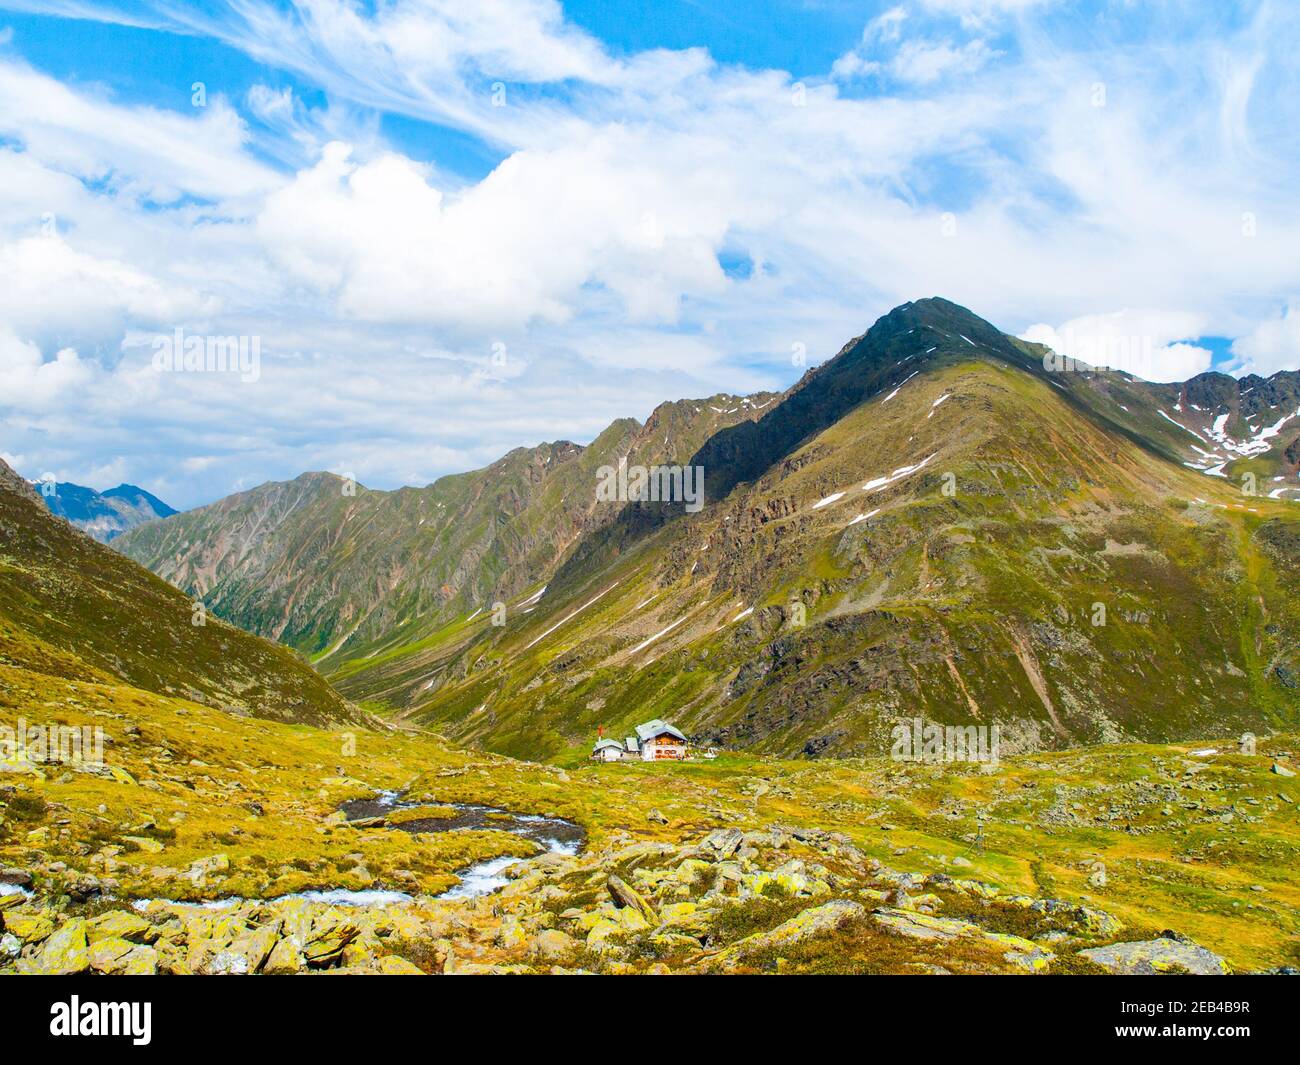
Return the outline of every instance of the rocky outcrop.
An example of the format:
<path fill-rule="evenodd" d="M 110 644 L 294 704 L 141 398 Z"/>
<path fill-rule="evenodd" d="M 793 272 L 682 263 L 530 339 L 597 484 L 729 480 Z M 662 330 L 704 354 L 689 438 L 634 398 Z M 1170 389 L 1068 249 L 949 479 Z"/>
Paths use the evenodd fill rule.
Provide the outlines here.
<path fill-rule="evenodd" d="M 1230 971 L 1223 958 L 1183 937 L 1169 934 L 1153 940 L 1124 943 L 1080 951 L 1080 956 L 1115 973 L 1123 975 L 1159 975 L 1180 974 L 1203 975 L 1226 975 Z"/>

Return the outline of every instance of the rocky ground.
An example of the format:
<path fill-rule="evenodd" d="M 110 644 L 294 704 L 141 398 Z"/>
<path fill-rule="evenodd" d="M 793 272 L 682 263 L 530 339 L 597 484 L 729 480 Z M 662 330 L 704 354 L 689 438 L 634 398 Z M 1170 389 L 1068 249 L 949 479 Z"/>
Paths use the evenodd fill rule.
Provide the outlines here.
<path fill-rule="evenodd" d="M 594 765 L 572 770 L 461 751 L 425 734 L 332 731 L 236 717 L 206 706 L 110 686 L 58 681 L 0 665 L 0 718 L 98 724 L 107 735 L 103 766 L 9 759 L 0 781 L 0 972 L 278 973 L 713 972 L 1013 973 L 1282 971 L 1300 963 L 1300 779 L 1295 778 L 1297 736 L 1262 737 L 1253 755 L 1224 740 L 1197 746 L 1122 745 L 1022 756 L 988 767 L 865 760 L 782 761 L 729 755 L 689 764 Z M 411 820 L 434 826 L 468 802 L 580 824 L 585 842 L 577 854 L 545 853 L 539 844 L 502 828 L 411 832 Z M 507 884 L 482 898 L 438 898 L 486 859 L 507 864 Z M 342 805 L 396 791 L 411 808 L 348 820 Z M 398 892 L 373 905 L 345 905 L 301 892 Z"/>
<path fill-rule="evenodd" d="M 291 974 L 309 972 L 392 974 L 765 972 L 978 973 L 1112 972 L 1123 973 L 1228 973 L 1225 959 L 1171 931 L 1151 940 L 1127 940 L 1123 923 L 1105 911 L 1069 901 L 1011 893 L 967 875 L 971 862 L 959 858 L 933 873 L 900 872 L 866 856 L 845 834 L 779 824 L 765 830 L 718 829 L 685 844 L 618 839 L 581 858 L 551 854 L 509 867 L 510 883 L 494 894 L 468 900 L 423 899 L 379 905 L 334 905 L 297 898 L 213 907 L 153 900 L 136 910 L 115 908 L 89 916 L 7 895 L 0 951 L 16 973 Z M 0 876 L 21 883 L 28 878 L 12 868 Z"/>

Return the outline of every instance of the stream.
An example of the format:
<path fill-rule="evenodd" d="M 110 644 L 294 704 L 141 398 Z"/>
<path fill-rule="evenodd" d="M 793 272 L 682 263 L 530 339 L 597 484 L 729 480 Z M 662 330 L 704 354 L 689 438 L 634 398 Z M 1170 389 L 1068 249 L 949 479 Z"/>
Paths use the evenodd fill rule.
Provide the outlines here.
<path fill-rule="evenodd" d="M 519 814 L 486 805 L 449 803 L 457 812 L 455 817 L 415 819 L 388 827 L 414 834 L 454 831 L 493 830 L 509 832 L 538 843 L 549 853 L 572 855 L 579 851 L 585 839 L 585 833 L 579 825 L 561 818 Z M 489 894 L 509 882 L 502 872 L 509 866 L 524 859 L 514 856 L 504 856 L 477 863 L 457 872 L 461 882 L 436 898 L 469 898 Z M 346 802 L 339 807 L 349 821 L 384 816 L 394 811 L 415 808 L 426 803 L 400 803 L 398 793 L 384 791 L 374 798 Z"/>
<path fill-rule="evenodd" d="M 549 853 L 572 855 L 577 854 L 585 841 L 585 833 L 581 826 L 561 818 L 519 814 L 482 804 L 456 804 L 402 803 L 397 792 L 381 792 L 375 798 L 345 802 L 339 808 L 349 821 L 385 816 L 395 811 L 427 805 L 445 805 L 457 810 L 456 816 L 444 818 L 420 818 L 385 827 L 414 834 L 492 829 L 512 833 L 537 843 Z M 254 900 L 235 896 L 195 903 L 186 903 L 165 899 L 135 899 L 131 906 L 142 912 L 154 901 L 211 910 L 223 910 L 254 901 L 278 901 L 301 898 L 312 902 L 352 906 L 385 905 L 412 901 L 413 896 L 403 892 L 381 889 L 352 890 L 330 889 L 297 892 L 265 900 Z M 479 862 L 456 872 L 461 883 L 434 897 L 441 899 L 470 898 L 487 895 L 509 883 L 503 871 L 515 863 L 528 860 L 517 856 L 504 856 Z M 8 885 L 0 885 L 0 894 L 31 893 Z"/>

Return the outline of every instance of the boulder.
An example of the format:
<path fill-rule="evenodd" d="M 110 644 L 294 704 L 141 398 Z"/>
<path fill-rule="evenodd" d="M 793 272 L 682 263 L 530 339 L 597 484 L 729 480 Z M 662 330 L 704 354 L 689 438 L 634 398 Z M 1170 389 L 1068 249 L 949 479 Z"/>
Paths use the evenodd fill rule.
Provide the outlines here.
<path fill-rule="evenodd" d="M 377 960 L 377 971 L 384 975 L 424 975 L 423 971 L 406 959 L 395 955 L 388 955 Z"/>
<path fill-rule="evenodd" d="M 529 952 L 532 956 L 542 961 L 551 962 L 561 961 L 571 955 L 577 946 L 576 941 L 564 932 L 552 929 L 548 929 L 541 932 L 531 944 Z"/>
<path fill-rule="evenodd" d="M 295 936 L 289 936 L 278 941 L 273 948 L 262 970 L 269 975 L 292 975 L 301 972 L 306 966 L 306 961 L 303 955 L 299 938 Z"/>
<path fill-rule="evenodd" d="M 658 918 L 652 906 L 637 892 L 618 876 L 611 874 L 607 881 L 607 887 L 616 905 L 621 908 L 631 907 L 638 911 L 649 925 L 658 924 Z"/>
<path fill-rule="evenodd" d="M 946 942 L 962 939 L 980 943 L 989 948 L 1001 952 L 1004 959 L 1017 968 L 1027 972 L 1039 972 L 1047 968 L 1055 958 L 1054 954 L 1030 940 L 1014 935 L 990 932 L 968 921 L 897 908 L 880 908 L 873 912 L 873 919 L 887 932 L 923 941 Z"/>
<path fill-rule="evenodd" d="M 15 867 L 0 868 L 0 883 L 15 885 L 29 889 L 34 881 L 31 873 L 23 869 Z"/>
<path fill-rule="evenodd" d="M 866 916 L 868 910 L 859 903 L 846 900 L 836 900 L 807 910 L 768 931 L 749 936 L 705 959 L 703 964 L 707 968 L 726 968 L 754 954 L 765 951 L 786 949 L 815 937 L 833 933 L 849 922 Z"/>
<path fill-rule="evenodd" d="M 92 944 L 102 939 L 115 938 L 140 942 L 151 942 L 158 937 L 158 930 L 154 925 L 136 913 L 126 910 L 118 910 L 105 913 L 87 921 L 87 940 Z"/>
<path fill-rule="evenodd" d="M 52 917 L 44 913 L 12 912 L 4 914 L 4 929 L 26 944 L 41 942 L 55 931 Z"/>
<path fill-rule="evenodd" d="M 1108 938 L 1118 935 L 1124 927 L 1121 921 L 1110 914 L 1100 910 L 1055 899 L 1036 899 L 1028 906 L 1032 910 L 1052 918 L 1053 926 L 1097 938 Z"/>
<path fill-rule="evenodd" d="M 77 878 L 65 888 L 73 902 L 83 903 L 98 897 L 102 894 L 102 885 L 96 877 L 89 875 L 85 875 Z"/>
<path fill-rule="evenodd" d="M 981 935 L 983 930 L 970 922 L 954 918 L 946 918 L 904 909 L 882 907 L 873 912 L 873 919 L 890 933 L 924 941 L 948 941 L 960 938 Z"/>
<path fill-rule="evenodd" d="M 735 828 L 716 830 L 708 834 L 702 842 L 701 849 L 715 851 L 719 860 L 723 860 L 731 858 L 745 840 L 745 835 Z"/>
<path fill-rule="evenodd" d="M 259 927 L 246 931 L 235 938 L 228 947 L 217 951 L 204 963 L 197 970 L 205 975 L 243 975 L 257 973 L 267 961 L 279 938 L 280 920 L 275 919 Z"/>
<path fill-rule="evenodd" d="M 518 919 L 512 915 L 508 915 L 502 920 L 495 937 L 496 944 L 506 950 L 510 950 L 524 945 L 528 939 L 527 934 Z"/>
<path fill-rule="evenodd" d="M 89 965 L 92 970 L 102 973 L 112 973 L 118 971 L 120 964 L 136 945 L 120 937 L 104 937 L 89 944 Z"/>
<path fill-rule="evenodd" d="M 121 975 L 153 975 L 157 973 L 159 967 L 160 957 L 159 951 L 151 946 L 142 944 L 134 946 L 130 953 L 120 960 L 116 974 Z"/>
<path fill-rule="evenodd" d="M 210 875 L 227 872 L 230 868 L 230 864 L 228 856 L 224 854 L 217 854 L 211 856 L 195 860 L 190 866 L 185 875 L 196 886 L 203 884 Z"/>
<path fill-rule="evenodd" d="M 46 938 L 37 954 L 20 962 L 20 971 L 30 974 L 47 975 L 70 975 L 86 971 L 90 963 L 89 951 L 86 936 L 86 921 L 80 917 L 70 920 Z"/>
<path fill-rule="evenodd" d="M 340 923 L 322 930 L 314 929 L 311 937 L 304 943 L 302 952 L 307 965 L 314 967 L 324 967 L 340 959 L 344 949 L 360 933 L 356 925 L 349 922 Z"/>
<path fill-rule="evenodd" d="M 1125 975 L 1150 975 L 1183 973 L 1195 975 L 1225 975 L 1230 971 L 1224 959 L 1208 950 L 1182 937 L 1163 937 L 1152 940 L 1123 943 L 1081 951 L 1081 956 L 1115 973 Z"/>

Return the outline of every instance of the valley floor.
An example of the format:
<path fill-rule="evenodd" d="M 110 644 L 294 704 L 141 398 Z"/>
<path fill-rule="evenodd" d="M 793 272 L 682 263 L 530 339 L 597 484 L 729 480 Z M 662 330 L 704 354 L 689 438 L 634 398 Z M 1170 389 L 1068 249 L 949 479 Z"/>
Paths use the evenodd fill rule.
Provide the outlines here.
<path fill-rule="evenodd" d="M 1261 971 L 1300 964 L 1300 780 L 1294 776 L 1300 736 L 1261 738 L 1256 755 L 1238 754 L 1235 741 L 1211 738 L 1201 745 L 1122 745 L 1017 757 L 994 768 L 873 761 L 785 761 L 732 755 L 686 764 L 615 764 L 566 769 L 459 750 L 426 733 L 316 729 L 241 717 L 186 701 L 0 667 L 0 726 L 87 725 L 104 729 L 104 764 L 61 764 L 4 750 L 0 786 L 0 972 L 550 972 L 950 972 Z M 465 802 L 573 821 L 586 833 L 578 854 L 546 853 L 536 841 L 500 827 L 408 833 L 397 820 L 453 818 Z M 470 865 L 511 857 L 504 888 L 476 897 L 439 898 Z M 340 805 L 394 791 L 415 808 L 348 821 Z M 334 890 L 396 892 L 359 906 L 297 893 Z"/>

